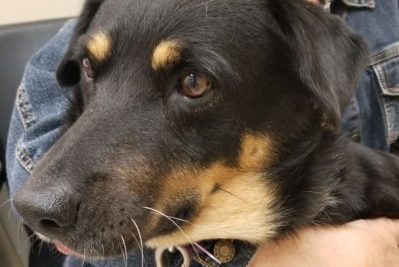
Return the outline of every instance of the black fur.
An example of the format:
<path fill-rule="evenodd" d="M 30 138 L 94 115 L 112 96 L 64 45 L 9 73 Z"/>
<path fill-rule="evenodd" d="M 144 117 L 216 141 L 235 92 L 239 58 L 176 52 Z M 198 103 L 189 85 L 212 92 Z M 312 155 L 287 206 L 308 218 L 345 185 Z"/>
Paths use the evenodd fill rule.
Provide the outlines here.
<path fill-rule="evenodd" d="M 139 207 L 156 205 L 168 175 L 178 168 L 206 169 L 217 161 L 233 168 L 237 165 L 243 136 L 248 133 L 267 135 L 276 141 L 277 147 L 273 166 L 264 166 L 263 174 L 279 190 L 275 205 L 284 216 L 280 218 L 277 238 L 294 231 L 297 227 L 312 224 L 338 224 L 357 219 L 384 216 L 397 217 L 399 213 L 399 163 L 396 157 L 368 149 L 341 137 L 339 123 L 342 113 L 354 92 L 356 82 L 366 63 L 367 49 L 361 38 L 350 31 L 339 18 L 326 14 L 322 10 L 298 0 L 225 0 L 203 1 L 179 0 L 110 0 L 106 1 L 87 1 L 69 48 L 57 74 L 60 84 L 77 86 L 83 95 L 83 111 L 71 127 L 41 161 L 31 178 L 14 200 L 17 209 L 32 228 L 81 252 L 84 246 L 98 241 L 105 244 L 107 256 L 119 253 L 119 248 L 114 249 L 112 244 L 131 228 L 129 217 L 134 218 L 142 228 L 145 240 L 175 230 L 165 219 L 153 226 L 154 217 Z M 88 35 L 94 34 L 99 30 L 110 34 L 112 41 L 111 56 L 102 66 L 94 69 L 94 80 L 89 79 L 81 67 Z M 187 43 L 182 62 L 172 70 L 154 71 L 151 66 L 151 55 L 158 42 L 172 37 Z M 164 206 L 165 213 L 190 219 L 195 217 L 201 205 L 199 194 L 189 184 L 182 194 L 170 195 Z M 181 76 L 191 72 L 203 72 L 210 78 L 216 88 L 200 99 L 190 99 L 181 95 L 178 84 Z M 130 249 L 136 248 L 134 240 L 129 238 L 127 244 Z M 94 255 L 101 253 L 95 246 Z M 36 203 L 47 203 L 44 207 Z"/>

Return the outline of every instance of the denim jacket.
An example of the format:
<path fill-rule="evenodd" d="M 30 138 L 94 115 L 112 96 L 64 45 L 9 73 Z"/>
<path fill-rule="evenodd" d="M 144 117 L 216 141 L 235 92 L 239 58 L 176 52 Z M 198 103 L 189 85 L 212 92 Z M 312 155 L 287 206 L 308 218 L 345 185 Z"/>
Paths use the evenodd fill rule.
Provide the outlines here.
<path fill-rule="evenodd" d="M 364 36 L 368 41 L 371 54 L 370 61 L 360 82 L 352 102 L 345 114 L 343 120 L 343 128 L 346 135 L 370 147 L 388 151 L 390 145 L 398 139 L 399 132 L 399 0 L 335 0 L 331 6 L 331 11 L 342 16 L 353 30 Z M 61 29 L 59 33 L 28 62 L 21 84 L 17 91 L 17 96 L 8 138 L 7 155 L 7 161 L 8 179 L 12 197 L 19 190 L 43 155 L 58 139 L 65 130 L 64 117 L 68 112 L 71 90 L 60 88 L 55 78 L 55 71 L 65 51 L 76 21 L 71 20 Z M 237 243 L 237 251 L 235 259 L 231 263 L 222 266 L 246 266 L 253 255 L 254 249 L 242 243 Z M 111 259 L 105 262 L 86 263 L 86 266 L 111 267 L 124 266 L 123 259 Z M 129 266 L 141 266 L 141 255 L 130 255 L 129 260 Z M 64 264 L 65 267 L 82 266 L 79 260 L 69 257 Z M 146 261 L 145 266 L 155 266 L 153 259 L 153 252 L 148 250 L 145 254 Z M 181 258 L 170 256 L 170 267 L 181 266 Z"/>
<path fill-rule="evenodd" d="M 399 0 L 341 0 L 347 5 L 343 8 L 337 8 L 349 26 L 355 31 L 362 35 L 367 40 L 371 54 L 369 63 L 360 81 L 354 98 L 344 117 L 343 123 L 343 127 L 347 135 L 367 146 L 377 149 L 388 151 L 391 145 L 397 141 L 399 136 Z"/>

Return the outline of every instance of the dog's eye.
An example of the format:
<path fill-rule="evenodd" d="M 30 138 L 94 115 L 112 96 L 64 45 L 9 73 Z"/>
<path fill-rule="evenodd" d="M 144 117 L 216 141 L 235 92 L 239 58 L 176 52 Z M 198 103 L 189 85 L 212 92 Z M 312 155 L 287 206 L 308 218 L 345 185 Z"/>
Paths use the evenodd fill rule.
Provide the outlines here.
<path fill-rule="evenodd" d="M 186 96 L 192 98 L 199 98 L 203 96 L 209 91 L 213 88 L 212 82 L 203 74 L 197 73 L 191 73 L 183 78 L 181 81 L 181 93 Z"/>
<path fill-rule="evenodd" d="M 86 58 L 83 58 L 82 62 L 82 66 L 83 70 L 90 79 L 93 79 L 94 75 L 94 71 L 93 70 L 92 65 L 89 58 L 85 57 Z"/>

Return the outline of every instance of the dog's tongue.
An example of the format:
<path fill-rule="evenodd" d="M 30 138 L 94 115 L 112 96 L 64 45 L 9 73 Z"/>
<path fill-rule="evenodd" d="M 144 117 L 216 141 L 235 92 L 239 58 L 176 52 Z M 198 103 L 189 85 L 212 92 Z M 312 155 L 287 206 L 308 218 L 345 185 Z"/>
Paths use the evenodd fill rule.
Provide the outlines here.
<path fill-rule="evenodd" d="M 57 241 L 57 242 L 54 243 L 58 251 L 65 255 L 70 256 L 79 256 L 77 257 L 81 256 L 81 255 L 75 252 L 71 249 L 67 247 L 61 243 Z"/>

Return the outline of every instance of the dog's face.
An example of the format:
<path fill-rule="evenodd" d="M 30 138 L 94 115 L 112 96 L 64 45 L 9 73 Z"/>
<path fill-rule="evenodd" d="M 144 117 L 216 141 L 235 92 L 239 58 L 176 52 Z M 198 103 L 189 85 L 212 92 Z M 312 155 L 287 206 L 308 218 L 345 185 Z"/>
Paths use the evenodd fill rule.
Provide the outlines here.
<path fill-rule="evenodd" d="M 168 247 L 203 240 L 225 238 L 259 242 L 276 237 L 296 219 L 303 222 L 316 215 L 308 210 L 312 204 L 300 192 L 306 188 L 280 175 L 278 170 L 289 156 L 307 149 L 306 137 L 335 132 L 340 113 L 350 98 L 355 79 L 363 62 L 362 43 L 336 19 L 309 5 L 293 0 L 188 1 L 184 0 L 114 0 L 110 1 L 88 1 L 58 75 L 61 84 L 78 86 L 77 94 L 82 110 L 64 135 L 43 158 L 30 179 L 15 199 L 17 209 L 32 228 L 53 241 L 60 242 L 77 252 L 93 256 L 119 254 L 121 238 L 129 250 L 137 247 L 138 227 L 145 242 L 152 247 Z"/>

